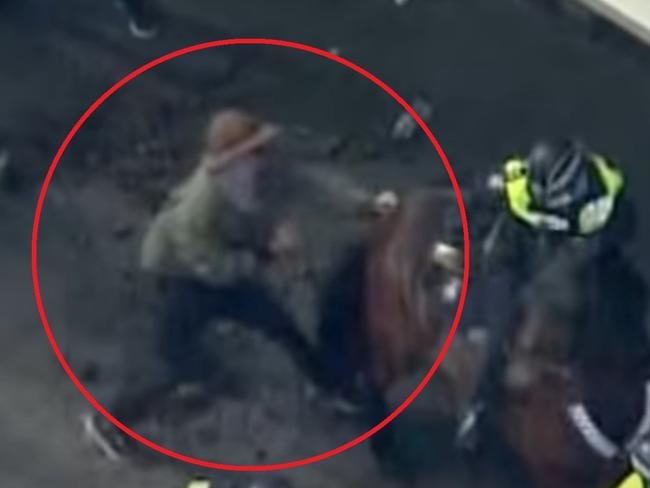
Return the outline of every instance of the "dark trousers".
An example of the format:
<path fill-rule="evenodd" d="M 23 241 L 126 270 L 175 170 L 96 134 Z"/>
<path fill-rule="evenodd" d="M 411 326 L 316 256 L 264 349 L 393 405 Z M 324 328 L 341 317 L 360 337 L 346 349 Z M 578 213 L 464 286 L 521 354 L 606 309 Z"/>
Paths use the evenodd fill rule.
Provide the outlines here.
<path fill-rule="evenodd" d="M 202 346 L 202 335 L 211 320 L 219 318 L 234 320 L 241 325 L 258 329 L 271 340 L 282 345 L 297 365 L 309 376 L 315 374 L 316 365 L 311 347 L 298 331 L 292 318 L 276 301 L 264 286 L 253 281 L 243 280 L 225 286 L 211 286 L 197 280 L 187 279 L 166 279 L 160 283 L 159 294 L 160 298 L 155 325 L 157 351 L 164 364 L 164 371 L 158 381 L 151 381 L 151 385 L 134 394 L 124 394 L 116 403 L 114 411 L 117 418 L 125 422 L 137 422 L 149 414 L 162 398 L 169 394 L 171 389 L 180 383 L 194 380 L 211 381 L 214 371 L 207 360 L 208 352 Z"/>
<path fill-rule="evenodd" d="M 264 286 L 251 280 L 244 280 L 225 286 L 210 286 L 196 280 L 174 280 L 162 284 L 163 304 L 160 316 L 159 348 L 161 356 L 170 367 L 171 375 L 181 380 L 185 379 L 200 378 L 205 373 L 202 369 L 200 337 L 209 321 L 216 318 L 225 318 L 233 320 L 242 325 L 258 329 L 270 340 L 281 344 L 299 367 L 308 369 L 313 366 L 310 345 L 299 332 L 293 319 Z M 192 358 L 199 357 L 198 362 Z"/>
<path fill-rule="evenodd" d="M 364 249 L 360 245 L 349 249 L 341 263 L 333 271 L 325 283 L 321 296 L 319 333 L 319 357 L 323 366 L 320 372 L 320 383 L 327 388 L 345 390 L 349 392 L 356 387 L 354 380 L 358 372 L 362 370 L 364 359 L 360 329 L 362 319 L 364 267 Z"/>

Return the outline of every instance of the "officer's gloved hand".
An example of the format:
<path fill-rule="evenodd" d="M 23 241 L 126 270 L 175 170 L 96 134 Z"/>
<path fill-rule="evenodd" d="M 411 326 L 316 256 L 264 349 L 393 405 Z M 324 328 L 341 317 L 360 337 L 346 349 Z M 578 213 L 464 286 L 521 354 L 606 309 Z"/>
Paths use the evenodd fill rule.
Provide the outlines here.
<path fill-rule="evenodd" d="M 487 177 L 485 181 L 484 188 L 485 191 L 492 194 L 500 194 L 504 191 L 505 184 L 503 176 L 500 172 L 491 172 Z"/>
<path fill-rule="evenodd" d="M 568 232 L 570 228 L 570 224 L 568 220 L 561 217 L 556 216 L 552 215 L 541 215 L 540 218 L 540 227 L 546 230 L 553 232 Z"/>

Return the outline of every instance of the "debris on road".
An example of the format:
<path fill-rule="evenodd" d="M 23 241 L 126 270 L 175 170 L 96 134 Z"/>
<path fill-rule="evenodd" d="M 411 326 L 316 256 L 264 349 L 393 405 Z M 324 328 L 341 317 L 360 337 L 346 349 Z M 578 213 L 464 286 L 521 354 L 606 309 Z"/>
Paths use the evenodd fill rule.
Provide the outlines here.
<path fill-rule="evenodd" d="M 392 126 L 390 134 L 391 139 L 395 141 L 404 141 L 409 140 L 413 137 L 417 130 L 418 124 L 408 112 L 404 112 L 396 119 Z M 430 119 L 433 113 L 433 108 L 431 104 L 423 98 L 417 96 L 411 104 L 417 114 L 426 122 Z"/>
<path fill-rule="evenodd" d="M 10 157 L 8 151 L 4 150 L 0 150 L 0 190 L 6 190 L 11 186 L 12 182 L 12 168 L 10 162 Z"/>

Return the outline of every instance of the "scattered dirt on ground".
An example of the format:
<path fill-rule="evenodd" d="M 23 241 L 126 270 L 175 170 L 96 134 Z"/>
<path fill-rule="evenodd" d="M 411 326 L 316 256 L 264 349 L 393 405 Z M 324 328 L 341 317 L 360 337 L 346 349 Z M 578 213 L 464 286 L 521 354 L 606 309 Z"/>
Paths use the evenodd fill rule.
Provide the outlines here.
<path fill-rule="evenodd" d="M 304 2 L 248 0 L 157 2 L 165 20 L 160 38 L 146 43 L 129 37 L 125 20 L 110 2 L 25 0 L 0 4 L 0 154 L 7 150 L 15 180 L 0 193 L 1 398 L 0 480 L 7 486 L 178 487 L 196 468 L 155 455 L 147 465 L 107 463 L 80 436 L 79 415 L 90 407 L 58 366 L 41 329 L 33 302 L 29 266 L 29 240 L 37 186 L 63 137 L 89 104 L 120 78 L 156 56 L 198 41 L 241 36 L 282 38 L 334 49 L 381 77 L 408 99 L 424 98 L 434 107 L 430 124 L 464 185 L 512 150 L 524 150 L 539 136 L 576 135 L 620 160 L 628 174 L 631 193 L 643 210 L 648 173 L 650 102 L 650 54 L 601 26 L 594 31 L 591 21 L 521 1 L 411 2 L 400 8 L 390 1 Z M 364 79 L 326 61 L 276 48 L 233 47 L 197 53 L 160 67 L 129 84 L 91 117 L 62 160 L 49 192 L 41 230 L 39 265 L 45 304 L 54 333 L 70 363 L 102 402 L 109 401 L 123 382 L 156 370 L 151 351 L 151 324 L 138 283 L 136 264 L 139 243 L 146 225 L 169 188 L 193 167 L 206 121 L 213 110 L 231 105 L 246 107 L 296 130 L 280 151 L 295 164 L 311 164 L 372 191 L 390 187 L 398 190 L 445 181 L 444 170 L 422 136 L 402 145 L 389 144 L 384 136 L 400 112 L 396 104 Z M 320 452 L 360 434 L 366 426 L 359 418 L 339 417 L 310 397 L 308 381 L 280 349 L 256 333 L 217 323 L 205 336 L 213 347 L 228 392 L 202 403 L 200 411 L 182 418 L 167 417 L 165 427 L 142 425 L 167 444 L 211 460 L 236 463 L 275 462 Z M 398 478 L 380 468 L 366 443 L 328 461 L 287 472 L 255 476 L 208 472 L 222 486 L 251 488 L 256 480 L 288 482 L 295 488 L 468 486 L 475 483 L 449 456 L 449 425 L 423 427 L 434 387 L 398 421 L 405 470 L 419 475 Z M 342 217 L 332 199 L 303 193 L 299 215 L 313 237 L 312 264 L 322 278 L 346 246 L 359 237 L 356 220 Z M 286 296 L 306 335 L 314 341 L 316 282 L 295 284 Z M 650 260 L 644 250 L 650 240 L 650 229 L 643 218 L 635 255 L 640 267 L 650 276 Z"/>

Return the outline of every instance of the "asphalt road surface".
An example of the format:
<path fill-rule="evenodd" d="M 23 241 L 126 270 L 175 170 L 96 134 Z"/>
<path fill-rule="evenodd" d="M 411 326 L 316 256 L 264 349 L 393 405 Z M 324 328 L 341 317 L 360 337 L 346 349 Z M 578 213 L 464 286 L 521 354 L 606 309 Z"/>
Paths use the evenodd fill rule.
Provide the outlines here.
<path fill-rule="evenodd" d="M 161 36 L 149 42 L 130 38 L 124 18 L 110 1 L 5 0 L 0 7 L 0 151 L 7 150 L 21 185 L 0 195 L 0 426 L 0 476 L 3 486 L 64 488 L 70 486 L 175 488 L 195 469 L 178 462 L 157 462 L 147 466 L 108 463 L 81 439 L 78 418 L 88 406 L 58 365 L 39 324 L 31 290 L 29 239 L 37 186 L 66 132 L 94 99 L 124 75 L 160 54 L 197 42 L 232 37 L 267 37 L 297 41 L 336 51 L 378 76 L 409 100 L 422 96 L 434 107 L 430 125 L 463 184 L 510 152 L 527 149 L 539 137 L 573 135 L 620 161 L 628 176 L 630 191 L 642 214 L 634 258 L 650 279 L 650 227 L 643 213 L 648 197 L 650 138 L 650 50 L 605 29 L 596 30 L 585 17 L 546 9 L 541 2 L 516 0 L 410 1 L 400 8 L 390 0 L 326 1 L 157 0 L 163 19 Z M 288 125 L 308 128 L 315 133 L 375 140 L 399 113 L 396 103 L 369 82 L 325 60 L 279 48 L 233 47 L 194 54 L 147 73 L 120 92 L 82 129 L 57 172 L 44 217 L 41 263 L 45 306 L 72 363 L 88 367 L 87 377 L 93 379 L 92 364 L 101 364 L 100 375 L 120 371 L 122 343 L 113 339 L 133 324 L 123 318 L 130 305 L 118 286 L 149 212 L 161 196 L 160 188 L 187 169 L 209 111 L 223 105 L 242 105 Z M 397 481 L 379 469 L 365 444 L 331 460 L 277 475 L 297 488 L 363 486 L 464 486 L 455 469 Z M 443 168 L 430 145 L 417 140 L 405 150 L 411 165 L 384 165 L 360 168 L 363 178 L 404 187 L 444 178 Z M 306 416 L 302 424 L 321 423 L 299 442 L 272 444 L 283 454 L 313 453 L 361 431 L 356 424 Z M 272 346 L 257 343 L 249 352 L 275 358 L 280 377 L 298 375 Z M 115 244 L 115 225 L 133 226 L 131 244 Z M 219 483 L 251 485 L 251 477 L 218 475 Z M 442 445 L 424 453 L 434 466 L 447 456 Z M 163 176 L 149 173 L 151 161 L 167 161 Z M 245 462 L 250 452 L 233 447 L 231 462 Z M 108 398 L 113 383 L 96 391 Z M 160 145 L 147 149 L 141 141 L 157 141 Z M 223 441 L 214 451 L 224 453 Z"/>

